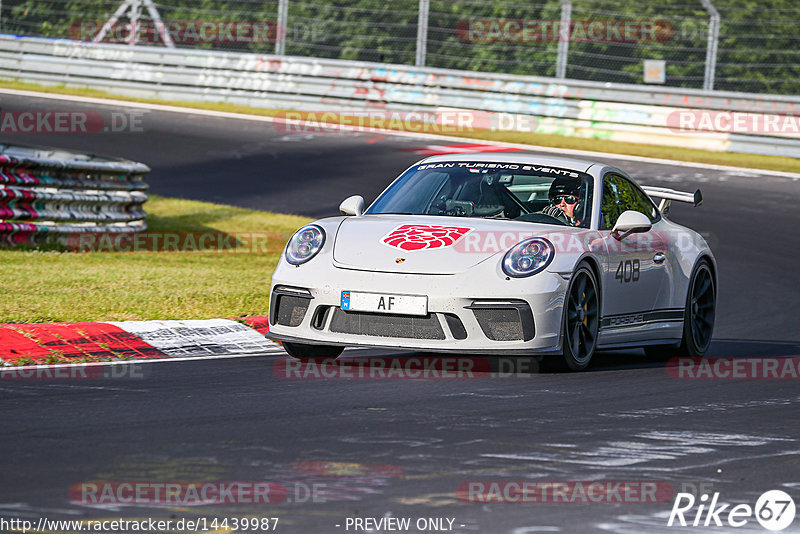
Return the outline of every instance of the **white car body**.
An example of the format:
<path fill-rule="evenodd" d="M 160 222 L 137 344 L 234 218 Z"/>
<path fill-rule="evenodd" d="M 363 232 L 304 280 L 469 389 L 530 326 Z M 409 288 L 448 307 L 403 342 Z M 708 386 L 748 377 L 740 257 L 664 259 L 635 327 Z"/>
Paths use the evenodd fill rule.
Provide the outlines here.
<path fill-rule="evenodd" d="M 366 214 L 326 218 L 313 223 L 325 232 L 324 244 L 312 259 L 297 266 L 282 257 L 271 279 L 270 338 L 284 342 L 331 346 L 400 348 L 424 351 L 495 354 L 559 354 L 563 348 L 564 304 L 571 277 L 581 262 L 594 270 L 600 295 L 599 334 L 595 348 L 676 344 L 681 342 L 691 275 L 700 258 L 705 258 L 716 281 L 716 263 L 706 241 L 697 233 L 659 215 L 649 231 L 624 236 L 600 225 L 604 178 L 609 172 L 630 179 L 623 171 L 602 163 L 518 153 L 433 156 L 420 161 L 409 169 L 446 163 L 535 165 L 546 169 L 574 169 L 590 175 L 593 180 L 591 219 L 586 228 L 502 219 L 421 215 Z M 544 270 L 528 277 L 509 277 L 501 265 L 506 251 L 527 236 L 547 237 L 555 246 L 555 256 Z M 427 317 L 397 314 L 342 312 L 343 292 L 372 293 L 387 297 L 418 296 L 427 298 Z M 411 251 L 399 249 L 384 242 L 394 229 L 409 224 L 470 229 L 452 245 Z M 657 196 L 687 201 L 686 194 L 663 189 Z M 299 308 L 280 312 L 281 298 L 288 305 L 300 304 Z M 619 270 L 628 263 L 639 266 L 636 274 Z M 408 311 L 422 300 L 407 299 Z M 302 299 L 307 302 L 306 311 L 301 313 Z M 361 295 L 364 305 L 372 297 Z M 638 275 L 636 282 L 624 280 Z"/>

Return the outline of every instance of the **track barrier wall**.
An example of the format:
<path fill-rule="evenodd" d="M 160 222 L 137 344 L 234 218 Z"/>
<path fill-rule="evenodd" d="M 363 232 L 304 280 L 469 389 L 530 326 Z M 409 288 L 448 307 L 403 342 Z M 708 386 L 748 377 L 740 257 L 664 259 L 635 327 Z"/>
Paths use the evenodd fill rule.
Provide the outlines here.
<path fill-rule="evenodd" d="M 472 110 L 508 117 L 513 130 L 718 151 L 800 157 L 800 97 L 647 86 L 453 70 L 328 59 L 95 43 L 67 40 L 0 35 L 0 78 L 44 84 L 96 89 L 127 96 L 183 101 L 221 102 L 254 107 L 320 111 L 379 110 L 434 112 L 447 109 Z"/>

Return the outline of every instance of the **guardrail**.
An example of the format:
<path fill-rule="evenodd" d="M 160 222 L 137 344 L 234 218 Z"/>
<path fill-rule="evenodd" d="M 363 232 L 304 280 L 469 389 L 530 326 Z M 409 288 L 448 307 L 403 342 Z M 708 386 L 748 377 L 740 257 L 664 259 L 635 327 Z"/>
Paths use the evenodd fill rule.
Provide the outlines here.
<path fill-rule="evenodd" d="M 761 113 L 797 122 L 800 106 L 799 97 L 704 91 L 473 72 L 337 60 L 121 45 L 104 45 L 74 41 L 0 36 L 0 77 L 40 83 L 94 88 L 131 96 L 183 100 L 225 102 L 247 106 L 304 110 L 353 109 L 425 110 L 445 107 L 536 117 L 533 132 L 712 150 L 800 157 L 800 130 L 771 133 L 741 134 L 714 122 L 699 124 L 695 131 L 676 131 L 675 114 L 692 110 L 737 113 L 744 119 Z"/>
<path fill-rule="evenodd" d="M 150 169 L 143 164 L 120 159 L 107 158 L 62 150 L 14 145 L 0 145 L 0 244 L 7 246 L 36 245 L 45 242 L 58 242 L 71 235 L 87 232 L 126 233 L 146 230 L 144 204 L 148 187 L 142 178 Z"/>

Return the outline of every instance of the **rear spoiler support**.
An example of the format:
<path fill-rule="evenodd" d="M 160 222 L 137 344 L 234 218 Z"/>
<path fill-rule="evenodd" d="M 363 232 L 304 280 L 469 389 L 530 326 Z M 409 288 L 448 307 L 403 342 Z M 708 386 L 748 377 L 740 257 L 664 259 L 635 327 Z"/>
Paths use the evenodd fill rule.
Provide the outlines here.
<path fill-rule="evenodd" d="M 645 186 L 641 187 L 652 199 L 660 199 L 658 207 L 659 211 L 664 215 L 668 214 L 671 200 L 693 204 L 694 208 L 702 205 L 703 199 L 701 191 L 698 189 L 693 193 L 683 192 L 661 187 Z"/>

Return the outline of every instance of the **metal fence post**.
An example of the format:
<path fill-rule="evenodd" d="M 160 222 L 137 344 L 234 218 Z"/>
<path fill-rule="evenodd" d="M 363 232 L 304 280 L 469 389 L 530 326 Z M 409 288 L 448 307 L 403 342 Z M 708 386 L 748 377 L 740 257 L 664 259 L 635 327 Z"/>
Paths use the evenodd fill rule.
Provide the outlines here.
<path fill-rule="evenodd" d="M 703 6 L 709 14 L 709 27 L 703 89 L 709 91 L 714 90 L 715 72 L 719 33 L 720 15 L 710 0 L 700 0 Z"/>
<path fill-rule="evenodd" d="M 558 50 L 556 70 L 556 78 L 566 78 L 566 73 L 570 34 L 571 18 L 571 13 L 572 5 L 571 0 L 561 0 L 561 18 L 558 36 Z"/>
<path fill-rule="evenodd" d="M 419 6 L 418 27 L 416 47 L 416 58 L 415 65 L 418 67 L 425 67 L 428 26 L 429 4 L 429 0 L 419 0 Z"/>
<path fill-rule="evenodd" d="M 276 33 L 276 42 L 275 55 L 285 55 L 285 45 L 288 34 L 288 8 L 289 0 L 279 0 Z"/>
<path fill-rule="evenodd" d="M 167 48 L 173 48 L 175 46 L 170 34 L 164 24 L 156 7 L 151 0 L 124 0 L 108 21 L 106 21 L 101 29 L 91 41 L 99 44 L 104 38 L 113 28 L 126 11 L 130 10 L 129 16 L 131 28 L 131 33 L 129 43 L 131 45 L 137 44 L 139 31 L 139 19 L 142 13 L 141 8 L 143 3 L 146 8 L 157 29 L 158 33 Z"/>

